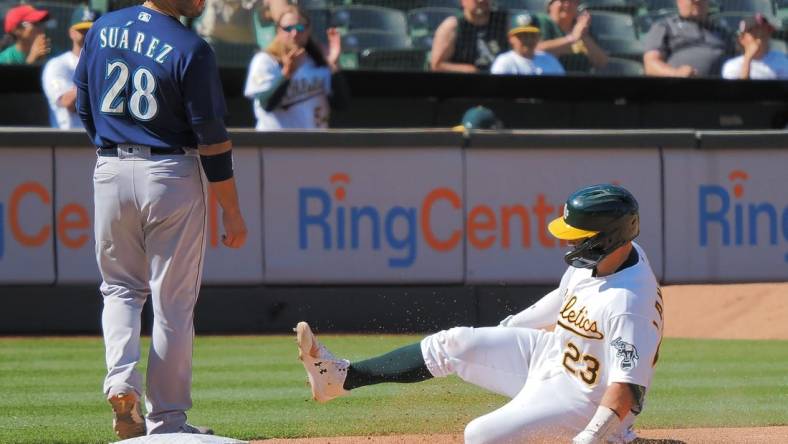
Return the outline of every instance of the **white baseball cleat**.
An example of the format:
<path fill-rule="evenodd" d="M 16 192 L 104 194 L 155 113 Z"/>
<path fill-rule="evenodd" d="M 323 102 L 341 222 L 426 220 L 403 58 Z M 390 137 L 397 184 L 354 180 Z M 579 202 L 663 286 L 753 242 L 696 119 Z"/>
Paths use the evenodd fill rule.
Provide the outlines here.
<path fill-rule="evenodd" d="M 323 403 L 337 397 L 351 394 L 343 386 L 350 363 L 347 359 L 338 359 L 324 346 L 319 342 L 306 322 L 299 322 L 294 330 L 297 334 L 297 343 L 299 350 L 299 358 L 302 362 L 307 373 L 313 397 L 316 401 Z"/>
<path fill-rule="evenodd" d="M 142 414 L 138 397 L 133 393 L 118 393 L 108 399 L 113 411 L 113 428 L 117 436 L 121 439 L 127 439 L 142 436 L 146 434 L 145 418 Z"/>

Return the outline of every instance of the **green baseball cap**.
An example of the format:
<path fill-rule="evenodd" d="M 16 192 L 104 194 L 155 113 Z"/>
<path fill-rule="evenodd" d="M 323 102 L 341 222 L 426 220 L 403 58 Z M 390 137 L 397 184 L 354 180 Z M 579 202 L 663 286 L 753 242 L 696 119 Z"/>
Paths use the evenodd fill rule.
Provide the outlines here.
<path fill-rule="evenodd" d="M 522 13 L 514 14 L 510 16 L 510 24 L 508 34 L 511 36 L 523 33 L 540 33 L 537 21 L 529 14 L 524 12 Z"/>
<path fill-rule="evenodd" d="M 81 31 L 88 30 L 101 14 L 99 12 L 91 9 L 87 5 L 83 5 L 76 8 L 72 15 L 70 28 Z"/>
<path fill-rule="evenodd" d="M 461 125 L 453 127 L 453 131 L 460 131 L 486 129 L 499 129 L 503 128 L 503 124 L 490 109 L 482 106 L 476 106 L 467 110 L 464 114 L 461 121 Z"/>

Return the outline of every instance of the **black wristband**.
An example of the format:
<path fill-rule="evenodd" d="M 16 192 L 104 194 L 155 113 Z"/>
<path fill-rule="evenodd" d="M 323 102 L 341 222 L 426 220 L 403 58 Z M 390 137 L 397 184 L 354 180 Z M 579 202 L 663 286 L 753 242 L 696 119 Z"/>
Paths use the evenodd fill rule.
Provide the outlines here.
<path fill-rule="evenodd" d="M 210 156 L 200 155 L 200 159 L 207 178 L 210 182 L 218 182 L 233 178 L 232 150 L 229 150 L 220 154 Z"/>

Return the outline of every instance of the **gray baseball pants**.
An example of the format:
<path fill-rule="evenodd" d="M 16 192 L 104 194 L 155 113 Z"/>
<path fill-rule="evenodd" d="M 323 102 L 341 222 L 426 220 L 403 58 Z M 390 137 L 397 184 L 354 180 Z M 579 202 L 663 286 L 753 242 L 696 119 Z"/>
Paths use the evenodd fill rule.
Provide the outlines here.
<path fill-rule="evenodd" d="M 144 146 L 131 153 L 119 152 L 119 157 L 98 157 L 94 179 L 96 257 L 103 281 L 100 288 L 104 301 L 102 320 L 106 352 L 107 375 L 103 385 L 107 399 L 121 392 L 142 394 L 142 378 L 136 367 L 140 359 L 141 311 L 147 297 L 151 295 L 154 317 L 147 369 L 145 398 L 147 411 L 146 423 L 149 434 L 178 432 L 186 420 L 186 412 L 192 405 L 191 397 L 193 329 L 193 313 L 200 286 L 205 249 L 207 220 L 206 187 L 196 150 L 191 150 L 185 155 L 152 156 Z"/>

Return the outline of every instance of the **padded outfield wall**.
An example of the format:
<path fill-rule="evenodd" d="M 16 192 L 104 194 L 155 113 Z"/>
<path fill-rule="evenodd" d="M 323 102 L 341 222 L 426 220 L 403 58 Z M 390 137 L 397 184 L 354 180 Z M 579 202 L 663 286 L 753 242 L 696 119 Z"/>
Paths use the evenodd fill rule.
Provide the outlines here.
<path fill-rule="evenodd" d="M 213 198 L 209 210 L 209 238 L 203 283 L 210 288 L 228 288 L 242 299 L 282 294 L 274 305 L 287 302 L 289 293 L 321 293 L 342 287 L 374 307 L 376 295 L 411 287 L 410 303 L 429 305 L 430 290 L 450 288 L 453 299 L 467 299 L 469 315 L 458 319 L 481 320 L 484 288 L 554 286 L 565 268 L 562 258 L 565 247 L 548 235 L 546 223 L 561 212 L 563 200 L 573 190 L 588 183 L 617 182 L 630 189 L 641 203 L 641 234 L 638 241 L 644 246 L 658 278 L 662 283 L 788 281 L 788 131 L 729 132 L 659 131 L 540 131 L 462 134 L 442 131 L 369 131 L 284 133 L 233 132 L 235 163 L 242 207 L 251 236 L 241 250 L 224 249 L 219 242 L 220 212 Z M 42 297 L 75 288 L 95 288 L 99 278 L 93 254 L 92 215 L 92 171 L 96 156 L 81 132 L 6 129 L 0 132 L 0 287 L 5 294 L 17 295 L 34 288 Z M 316 295 L 310 306 L 318 311 L 327 298 Z M 438 312 L 455 310 L 445 305 Z"/>

